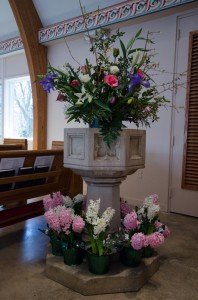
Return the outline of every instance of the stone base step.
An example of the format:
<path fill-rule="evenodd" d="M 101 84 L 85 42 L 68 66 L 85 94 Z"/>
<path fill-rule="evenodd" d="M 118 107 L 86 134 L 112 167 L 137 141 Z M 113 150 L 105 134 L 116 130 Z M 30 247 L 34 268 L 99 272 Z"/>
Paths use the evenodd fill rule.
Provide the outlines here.
<path fill-rule="evenodd" d="M 119 293 L 137 291 L 143 286 L 158 269 L 160 264 L 159 257 L 156 252 L 151 258 L 146 258 L 142 260 L 141 264 L 137 267 L 130 268 L 123 266 L 120 262 L 118 255 L 114 255 L 111 264 L 110 271 L 103 275 L 95 275 L 89 272 L 88 268 L 88 264 L 85 257 L 82 264 L 78 266 L 69 266 L 65 265 L 63 261 L 63 257 L 58 257 L 51 255 L 53 254 L 48 253 L 46 259 L 46 276 L 51 279 L 83 295 L 91 295 L 102 294 Z"/>

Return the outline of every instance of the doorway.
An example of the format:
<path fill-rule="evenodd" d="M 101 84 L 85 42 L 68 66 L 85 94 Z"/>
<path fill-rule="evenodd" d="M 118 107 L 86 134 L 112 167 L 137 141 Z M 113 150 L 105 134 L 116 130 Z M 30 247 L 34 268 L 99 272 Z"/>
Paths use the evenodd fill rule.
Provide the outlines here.
<path fill-rule="evenodd" d="M 171 168 L 170 191 L 170 211 L 173 212 L 198 217 L 198 190 L 193 190 L 187 189 L 182 188 L 182 172 L 183 158 L 185 138 L 185 119 L 186 109 L 179 109 L 179 111 L 174 109 L 173 114 L 172 139 Z M 187 69 L 188 65 L 189 40 L 190 32 L 198 30 L 198 10 L 196 10 L 191 13 L 178 17 L 177 30 L 176 61 L 175 66 L 175 72 L 180 73 Z M 184 88 L 179 85 L 175 91 L 175 104 L 177 108 L 182 106 L 186 108 L 186 96 L 187 92 L 186 87 Z M 195 101 L 198 101 L 197 97 Z M 196 159 L 198 160 L 198 156 Z"/>

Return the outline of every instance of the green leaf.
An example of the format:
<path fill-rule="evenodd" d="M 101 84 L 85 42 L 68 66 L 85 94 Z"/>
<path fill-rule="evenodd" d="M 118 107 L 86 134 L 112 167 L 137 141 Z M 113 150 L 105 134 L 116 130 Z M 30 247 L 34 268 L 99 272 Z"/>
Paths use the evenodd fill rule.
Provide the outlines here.
<path fill-rule="evenodd" d="M 126 47 L 127 50 L 132 47 L 132 46 L 134 42 L 134 38 L 131 38 L 128 43 Z"/>
<path fill-rule="evenodd" d="M 142 31 L 142 28 L 136 33 L 135 38 L 138 38 L 140 35 Z"/>
<path fill-rule="evenodd" d="M 149 49 L 141 48 L 135 48 L 137 49 L 133 49 L 128 52 L 128 55 L 136 52 L 137 51 L 146 52 L 151 51 Z"/>
<path fill-rule="evenodd" d="M 98 100 L 94 100 L 95 103 L 99 106 L 110 112 L 111 112 L 111 110 L 107 105 L 102 102 Z"/>
<path fill-rule="evenodd" d="M 126 59 L 126 51 L 124 43 L 123 44 L 122 40 L 120 40 L 120 44 L 122 49 L 124 59 Z"/>

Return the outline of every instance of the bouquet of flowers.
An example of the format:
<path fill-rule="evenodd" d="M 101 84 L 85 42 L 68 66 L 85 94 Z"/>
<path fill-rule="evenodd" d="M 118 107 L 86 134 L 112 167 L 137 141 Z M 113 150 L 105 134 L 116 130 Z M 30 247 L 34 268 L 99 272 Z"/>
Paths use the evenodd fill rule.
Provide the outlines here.
<path fill-rule="evenodd" d="M 45 212 L 44 216 L 46 220 L 49 229 L 44 233 L 49 234 L 50 238 L 56 237 L 55 238 L 67 243 L 68 248 L 77 247 L 81 241 L 81 234 L 85 226 L 85 223 L 82 217 L 78 215 L 75 215 L 74 210 L 71 208 L 67 208 L 63 205 L 59 205 L 54 208 L 51 208 Z"/>
<path fill-rule="evenodd" d="M 138 128 L 141 125 L 149 126 L 153 122 L 159 119 L 157 114 L 160 107 L 166 105 L 168 101 L 165 97 L 161 95 L 162 91 L 158 91 L 157 86 L 151 76 L 150 71 L 154 69 L 156 70 L 158 66 L 153 60 L 155 55 L 153 50 L 148 47 L 155 42 L 151 37 L 151 32 L 146 37 L 142 36 L 142 28 L 125 45 L 121 38 L 125 33 L 117 30 L 115 34 L 110 35 L 108 29 L 98 29 L 96 33 L 95 37 L 91 39 L 91 46 L 90 51 L 95 59 L 95 64 L 91 63 L 86 57 L 84 64 L 75 69 L 67 62 L 62 69 L 55 68 L 49 65 L 47 74 L 38 76 L 40 83 L 49 94 L 51 90 L 57 90 L 58 94 L 57 101 L 63 101 L 67 103 L 65 111 L 67 122 L 73 121 L 80 122 L 81 120 L 86 124 L 92 124 L 97 118 L 99 128 L 104 140 L 108 146 L 118 137 L 123 127 L 123 121 L 127 121 L 135 123 Z M 134 46 L 138 40 L 140 46 Z"/>
<path fill-rule="evenodd" d="M 101 216 L 99 216 L 100 200 L 101 199 L 95 200 L 97 201 L 90 200 L 89 204 L 87 208 L 87 211 L 84 216 L 85 223 L 85 227 L 90 238 L 90 239 L 91 240 L 86 242 L 86 249 L 96 255 L 100 256 L 111 253 L 111 243 L 109 243 L 107 230 L 110 224 L 110 222 L 115 212 L 115 210 L 110 207 L 109 207 L 103 212 Z"/>

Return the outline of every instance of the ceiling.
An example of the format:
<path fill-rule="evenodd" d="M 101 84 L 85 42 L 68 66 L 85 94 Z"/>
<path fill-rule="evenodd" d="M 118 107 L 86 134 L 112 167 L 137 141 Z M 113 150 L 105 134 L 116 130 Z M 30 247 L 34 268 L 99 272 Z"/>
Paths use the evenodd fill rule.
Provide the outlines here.
<path fill-rule="evenodd" d="M 40 18 L 43 26 L 45 26 L 59 22 L 65 20 L 76 17 L 81 15 L 80 2 L 79 0 L 32 0 Z M 2 41 L 19 36 L 20 34 L 13 14 L 8 0 L 0 0 L 0 41 Z M 84 8 L 86 12 L 94 11 L 98 9 L 101 9 L 105 7 L 124 2 L 127 0 L 81 0 L 81 3 Z"/>

